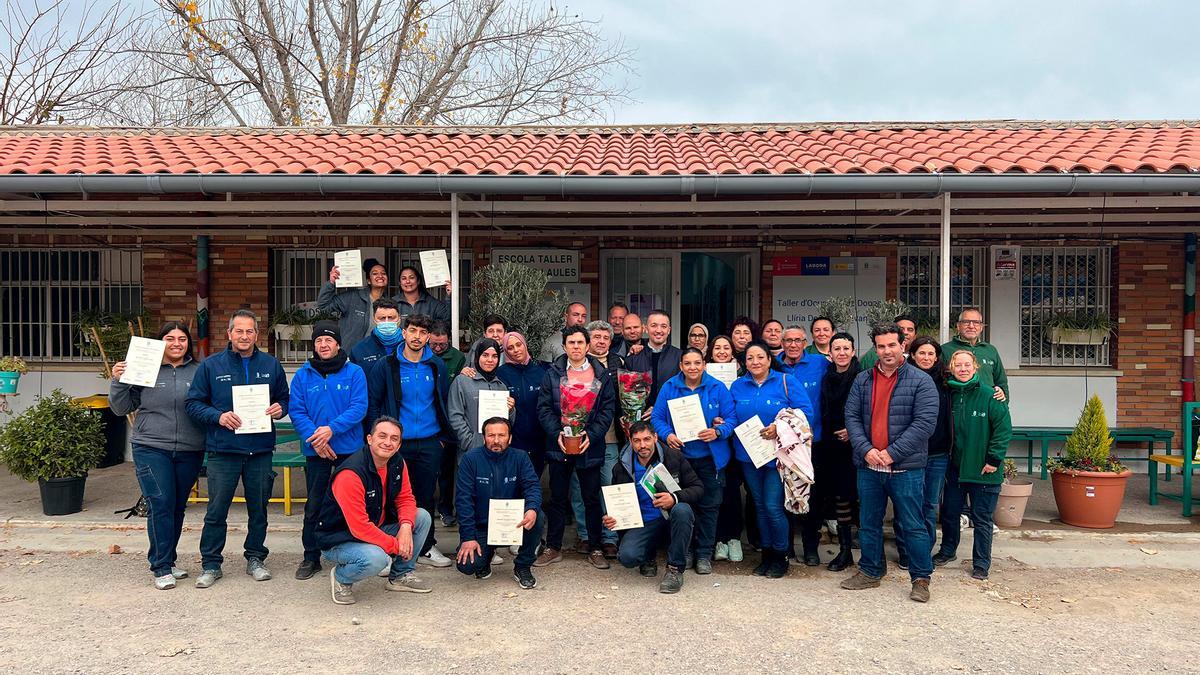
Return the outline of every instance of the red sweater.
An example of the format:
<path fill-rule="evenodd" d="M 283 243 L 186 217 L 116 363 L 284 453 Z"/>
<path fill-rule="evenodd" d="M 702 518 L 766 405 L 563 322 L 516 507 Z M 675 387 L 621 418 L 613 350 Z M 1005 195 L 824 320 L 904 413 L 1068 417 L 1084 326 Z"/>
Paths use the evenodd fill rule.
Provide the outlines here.
<path fill-rule="evenodd" d="M 383 515 L 379 523 L 372 523 L 367 516 L 365 501 L 365 488 L 359 476 L 351 471 L 341 471 L 336 476 L 332 485 L 332 492 L 343 513 L 344 517 L 352 535 L 360 541 L 376 545 L 390 555 L 398 555 L 399 551 L 396 537 L 385 533 L 381 528 Z M 416 510 L 416 502 L 412 494 L 406 464 L 403 469 L 403 489 L 396 497 L 396 506 L 399 524 L 407 523 L 411 526 L 415 524 Z M 382 481 L 386 486 L 386 467 L 378 469 Z"/>
<path fill-rule="evenodd" d="M 897 371 L 893 371 L 890 376 L 884 375 L 880 369 L 876 366 L 873 376 L 871 420 L 870 434 L 872 446 L 880 450 L 886 450 L 889 444 L 889 416 L 890 400 L 898 380 Z"/>

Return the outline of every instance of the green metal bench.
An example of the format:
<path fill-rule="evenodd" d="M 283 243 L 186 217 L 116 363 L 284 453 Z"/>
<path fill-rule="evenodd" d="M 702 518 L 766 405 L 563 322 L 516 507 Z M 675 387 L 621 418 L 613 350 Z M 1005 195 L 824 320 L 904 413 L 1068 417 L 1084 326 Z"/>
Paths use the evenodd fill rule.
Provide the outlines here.
<path fill-rule="evenodd" d="M 1037 456 L 1034 451 L 1034 443 L 1040 443 L 1041 479 L 1048 479 L 1047 464 L 1050 458 L 1049 451 L 1051 442 L 1064 442 L 1073 431 L 1073 427 L 1013 427 L 1012 442 L 1027 442 L 1029 453 L 1025 456 L 1013 456 L 1012 459 L 1028 459 L 1028 472 L 1032 474 L 1034 470 L 1034 460 Z M 1152 481 L 1156 468 L 1155 464 L 1151 459 L 1157 443 L 1164 443 L 1165 455 L 1170 456 L 1174 434 L 1171 430 L 1149 427 L 1130 427 L 1128 428 L 1110 428 L 1110 434 L 1115 442 L 1143 442 L 1147 444 L 1147 457 L 1122 458 L 1123 461 L 1147 461 Z M 1170 480 L 1169 467 L 1165 479 Z"/>
<path fill-rule="evenodd" d="M 1149 491 L 1149 504 L 1156 505 L 1160 497 L 1176 500 L 1182 502 L 1182 516 L 1192 517 L 1192 508 L 1195 498 L 1193 494 L 1193 471 L 1198 463 L 1195 454 L 1195 448 L 1190 447 L 1194 429 L 1193 418 L 1196 411 L 1200 409 L 1200 403 L 1186 401 L 1183 405 L 1182 416 L 1182 426 L 1184 433 L 1180 455 L 1172 455 L 1169 443 L 1164 454 L 1152 454 L 1149 458 Z M 1158 487 L 1157 473 L 1156 468 L 1159 463 L 1163 463 L 1168 480 L 1171 465 L 1178 468 L 1182 476 L 1182 490 L 1180 494 L 1160 493 Z"/>
<path fill-rule="evenodd" d="M 273 497 L 269 499 L 269 503 L 281 503 L 284 507 L 284 514 L 288 516 L 292 515 L 293 505 L 306 503 L 306 498 L 292 497 L 292 468 L 304 468 L 306 464 L 305 456 L 300 452 L 285 452 L 277 450 L 272 455 L 272 467 L 281 468 L 283 476 L 283 496 L 277 498 Z M 276 423 L 276 447 L 300 440 L 291 423 Z M 199 480 L 189 496 L 189 503 L 195 503 L 208 502 L 208 496 L 201 494 Z M 244 497 L 235 497 L 234 502 L 244 502 Z"/>

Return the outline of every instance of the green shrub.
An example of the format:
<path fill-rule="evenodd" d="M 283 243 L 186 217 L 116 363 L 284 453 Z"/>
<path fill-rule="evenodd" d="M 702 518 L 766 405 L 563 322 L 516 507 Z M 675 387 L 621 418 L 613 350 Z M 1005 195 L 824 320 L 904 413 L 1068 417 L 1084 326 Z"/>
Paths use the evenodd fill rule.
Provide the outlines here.
<path fill-rule="evenodd" d="M 1113 440 L 1110 435 L 1103 404 L 1097 395 L 1093 395 L 1087 402 L 1073 431 L 1066 441 L 1063 450 L 1064 455 L 1048 462 L 1047 468 L 1052 471 L 1058 470 L 1065 471 L 1122 472 L 1126 469 L 1116 458 L 1110 455 Z"/>
<path fill-rule="evenodd" d="M 510 329 L 520 332 L 526 337 L 531 358 L 536 358 L 545 339 L 562 327 L 562 316 L 567 303 L 546 288 L 548 277 L 543 271 L 513 263 L 485 266 L 475 271 L 472 284 L 471 305 L 468 324 L 472 337 L 483 335 L 483 319 L 489 314 L 497 314 L 509 321 Z"/>
<path fill-rule="evenodd" d="M 104 453 L 104 439 L 101 416 L 73 402 L 70 397 L 57 389 L 48 395 L 39 397 L 33 406 L 15 417 L 0 429 L 0 460 L 12 473 L 25 480 L 30 481 L 78 477 L 99 465 Z"/>

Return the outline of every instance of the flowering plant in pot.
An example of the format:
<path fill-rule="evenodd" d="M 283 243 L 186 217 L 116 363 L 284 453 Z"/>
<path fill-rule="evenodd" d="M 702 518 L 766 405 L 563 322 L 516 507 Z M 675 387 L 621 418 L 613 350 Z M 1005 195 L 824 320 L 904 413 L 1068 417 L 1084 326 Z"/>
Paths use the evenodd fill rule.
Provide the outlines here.
<path fill-rule="evenodd" d="M 101 417 L 75 402 L 60 390 L 55 389 L 51 394 L 39 397 L 33 406 L 16 416 L 0 429 L 0 461 L 15 475 L 27 481 L 38 481 L 41 492 L 43 511 L 46 515 L 64 515 L 82 510 L 83 490 L 88 471 L 98 466 L 104 454 L 105 447 Z"/>
<path fill-rule="evenodd" d="M 1131 471 L 1110 454 L 1112 443 L 1102 402 L 1097 395 L 1093 395 L 1087 402 L 1073 431 L 1064 444 L 1063 454 L 1048 462 L 1047 468 L 1051 473 L 1056 504 L 1063 522 L 1074 526 L 1101 529 L 1113 527 L 1123 499 L 1127 480 Z"/>
<path fill-rule="evenodd" d="M 566 455 L 578 455 L 584 453 L 581 444 L 589 418 L 598 397 L 600 384 L 596 379 L 587 384 L 569 382 L 567 377 L 563 377 L 560 384 L 561 421 L 564 426 L 563 446 Z"/>
<path fill-rule="evenodd" d="M 652 374 L 648 372 L 640 372 L 621 369 L 618 371 L 619 399 L 623 416 L 626 422 L 631 424 L 641 419 L 648 407 L 648 400 L 652 384 Z"/>
<path fill-rule="evenodd" d="M 1028 501 L 1032 493 L 1033 483 L 1031 479 L 1021 477 L 1014 460 L 1006 459 L 1003 466 L 1004 479 L 1001 485 L 1001 490 L 994 513 L 994 522 L 1001 527 L 1015 528 L 1021 525 Z"/>
<path fill-rule="evenodd" d="M 21 359 L 14 356 L 5 356 L 0 359 L 0 394 L 15 394 L 17 390 L 20 377 L 24 374 L 28 372 L 28 365 Z"/>

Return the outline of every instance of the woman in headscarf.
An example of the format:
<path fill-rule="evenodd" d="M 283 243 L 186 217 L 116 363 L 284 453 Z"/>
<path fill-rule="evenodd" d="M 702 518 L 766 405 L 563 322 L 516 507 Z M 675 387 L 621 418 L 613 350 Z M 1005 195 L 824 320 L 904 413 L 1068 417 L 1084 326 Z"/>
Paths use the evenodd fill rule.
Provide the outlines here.
<path fill-rule="evenodd" d="M 702 323 L 694 323 L 688 328 L 686 343 L 686 348 L 693 348 L 698 350 L 703 354 L 708 348 L 709 332 L 706 326 Z"/>
<path fill-rule="evenodd" d="M 480 430 L 482 420 L 479 420 L 479 392 L 485 390 L 509 392 L 507 386 L 498 376 L 501 348 L 498 342 L 489 338 L 479 340 L 473 355 L 475 363 L 474 373 L 468 377 L 465 371 L 453 380 L 448 397 L 447 415 L 458 442 L 459 455 L 483 445 L 483 436 Z M 515 399 L 508 395 L 508 419 L 513 422 L 515 410 Z"/>

